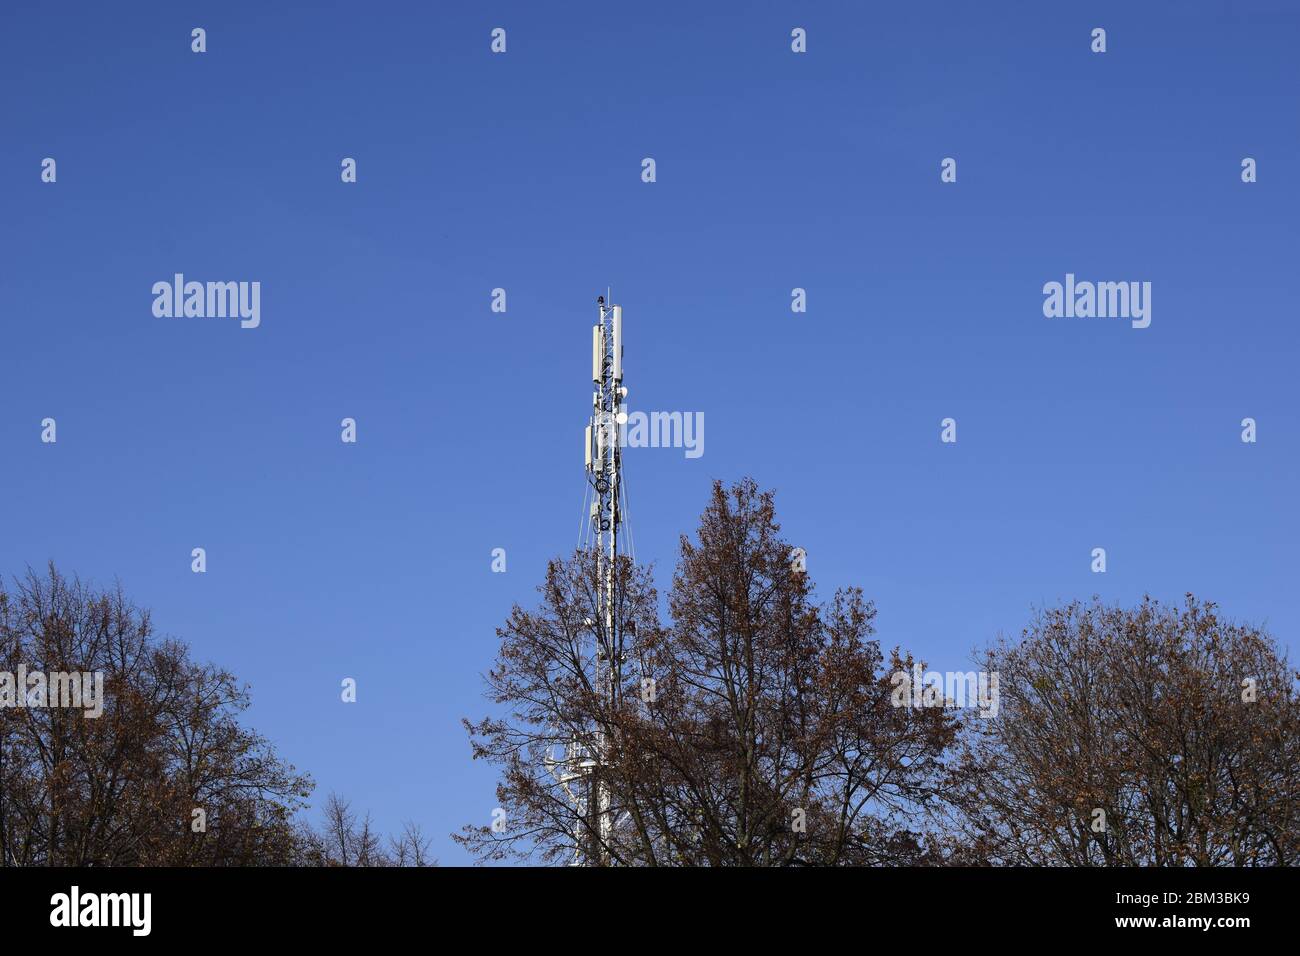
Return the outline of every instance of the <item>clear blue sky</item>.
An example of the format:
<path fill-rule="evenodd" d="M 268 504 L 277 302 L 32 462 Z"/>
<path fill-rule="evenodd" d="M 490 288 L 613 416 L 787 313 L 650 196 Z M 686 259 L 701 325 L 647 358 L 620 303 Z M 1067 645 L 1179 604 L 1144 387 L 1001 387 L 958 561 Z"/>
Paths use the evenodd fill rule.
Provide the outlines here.
<path fill-rule="evenodd" d="M 293 762 L 392 829 L 408 816 L 424 823 L 444 864 L 466 859 L 445 835 L 465 822 L 491 822 L 493 772 L 472 762 L 458 718 L 484 714 L 480 680 L 511 602 L 530 602 L 547 558 L 571 550 L 578 536 L 593 300 L 609 284 L 626 311 L 626 368 L 632 409 L 705 412 L 705 456 L 649 448 L 626 455 L 638 557 L 656 562 L 666 588 L 679 533 L 693 528 L 712 479 L 749 476 L 778 491 L 778 509 L 823 592 L 856 582 L 879 604 L 880 637 L 952 670 L 998 631 L 1019 632 L 1035 603 L 1199 594 L 1291 641 L 1297 626 L 1297 182 L 1300 13 L 1280 2 L 1037 3 L 439 4 L 152 3 L 6 6 L 0 25 L 0 297 L 5 325 L 0 363 L 0 568 L 8 576 L 48 560 L 103 585 L 117 577 L 160 626 L 253 685 L 251 720 Z M 234 320 L 154 318 L 150 286 L 178 271 L 192 279 L 261 281 L 261 328 L 242 330 Z M 1070 272 L 1082 279 L 1151 281 L 1153 322 L 1044 318 L 1042 285 Z M 359 703 L 339 702 L 341 678 L 359 680 Z M 359 183 L 340 183 L 342 157 L 358 159 Z M 957 445 L 939 443 L 943 417 L 958 420 Z M 207 548 L 208 573 L 190 573 L 191 548 Z M 489 31 L 507 29 L 507 54 L 489 53 Z M 358 420 L 358 444 L 340 442 L 341 418 Z M 507 288 L 508 313 L 490 312 L 490 289 Z M 42 418 L 58 420 L 58 444 L 40 443 Z M 1093 547 L 1108 549 L 1107 574 L 1089 572 Z M 808 54 L 790 52 L 793 27 L 808 29 Z M 958 183 L 939 182 L 942 158 L 958 160 Z M 207 28 L 208 53 L 190 52 L 192 27 Z M 490 573 L 492 548 L 507 548 L 508 573 Z M 794 286 L 808 289 L 808 313 L 790 312 Z M 1245 416 L 1258 420 L 1258 444 L 1240 442 Z M 1089 52 L 1095 26 L 1108 30 L 1106 54 Z M 1240 182 L 1245 156 L 1258 160 L 1258 183 Z M 58 183 L 40 183 L 45 156 L 57 159 Z M 645 156 L 657 159 L 657 183 L 640 182 Z"/>

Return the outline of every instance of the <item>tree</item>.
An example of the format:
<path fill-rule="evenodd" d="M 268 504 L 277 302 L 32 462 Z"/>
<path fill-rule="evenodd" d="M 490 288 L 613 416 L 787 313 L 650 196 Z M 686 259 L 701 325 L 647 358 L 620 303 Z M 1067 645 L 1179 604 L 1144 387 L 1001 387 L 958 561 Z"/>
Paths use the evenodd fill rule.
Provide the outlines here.
<path fill-rule="evenodd" d="M 304 824 L 298 831 L 299 856 L 294 862 L 300 866 L 323 867 L 418 867 L 437 866 L 437 861 L 430 856 L 430 843 L 419 825 L 409 821 L 404 824 L 401 833 L 387 838 L 386 844 L 376 832 L 369 812 L 359 819 L 349 800 L 331 792 L 323 808 L 323 821 L 318 830 Z"/>
<path fill-rule="evenodd" d="M 497 664 L 487 676 L 489 700 L 506 708 L 505 716 L 467 724 L 474 754 L 503 768 L 497 794 L 506 827 L 467 827 L 457 838 L 485 860 L 515 855 L 550 862 L 570 859 L 580 849 L 586 859 L 631 865 L 701 864 L 710 865 L 873 864 L 928 860 L 926 841 L 913 826 L 938 792 L 944 750 L 954 739 L 956 720 L 942 709 L 901 709 L 892 705 L 890 674 L 912 666 L 896 649 L 887 662 L 872 634 L 875 610 L 856 589 L 841 590 L 827 604 L 814 603 L 812 582 L 781 537 L 772 496 L 747 479 L 729 490 L 716 482 L 694 542 L 683 537 L 669 602 L 671 622 L 660 624 L 650 572 L 624 559 L 617 565 L 617 636 L 605 635 L 598 611 L 600 576 L 596 557 L 587 551 L 549 565 L 537 611 L 515 608 L 503 629 Z M 610 790 L 614 828 L 604 838 L 591 815 L 577 812 L 573 797 L 581 784 L 554 755 L 567 747 L 585 756 L 604 751 L 597 772 Z M 592 647 L 620 645 L 626 649 L 622 681 L 611 703 L 596 679 Z"/>
<path fill-rule="evenodd" d="M 418 827 L 409 823 L 401 836 L 389 839 L 388 849 L 375 830 L 370 814 L 358 818 L 349 801 L 331 792 L 323 808 L 323 823 L 318 830 L 305 825 L 299 831 L 300 858 L 296 862 L 305 866 L 377 867 L 386 866 L 428 866 L 428 841 L 423 841 Z"/>
<path fill-rule="evenodd" d="M 1148 598 L 1134 609 L 1075 603 L 1038 614 L 1017 646 L 1001 640 L 985 653 L 983 667 L 1000 675 L 1001 710 L 996 720 L 971 719 L 964 732 L 950 796 L 961 859 L 998 864 L 1163 866 L 1294 865 L 1300 858 L 1300 710 L 1294 675 L 1274 640 L 1258 628 L 1223 621 L 1213 605 L 1188 596 L 1181 610 Z"/>
<path fill-rule="evenodd" d="M 238 717 L 249 705 L 249 694 L 228 671 L 192 661 L 184 644 L 156 636 L 149 613 L 129 603 L 119 588 L 102 592 L 62 576 L 52 564 L 44 577 L 30 571 L 11 593 L 0 586 L 0 865 L 179 865 L 436 866 L 419 825 L 408 822 L 400 834 L 383 839 L 367 815 L 358 821 L 347 800 L 332 794 L 327 800 L 319 832 L 295 819 L 313 789 L 311 779 L 283 762 L 264 738 L 240 725 Z M 88 708 L 54 706 L 53 690 L 17 707 L 15 677 L 37 674 L 52 688 L 58 675 L 100 674 L 103 678 L 102 714 L 88 715 Z"/>
<path fill-rule="evenodd" d="M 425 837 L 420 825 L 411 821 L 406 821 L 400 834 L 389 837 L 389 857 L 393 865 L 399 867 L 420 867 L 437 866 L 437 861 L 430 856 L 430 839 Z"/>
<path fill-rule="evenodd" d="M 156 637 L 149 613 L 130 604 L 119 589 L 101 592 L 62 576 L 52 564 L 44 577 L 31 572 L 9 593 L 0 585 L 0 670 L 12 680 L 22 667 L 27 674 L 103 674 L 103 714 L 88 717 L 85 708 L 10 705 L 0 708 L 0 855 L 11 865 L 226 865 L 287 863 L 295 856 L 292 816 L 310 792 L 311 780 L 283 762 L 264 738 L 240 726 L 238 716 L 249 704 L 248 692 L 225 670 L 192 661 L 184 644 Z"/>
<path fill-rule="evenodd" d="M 576 846 L 590 847 L 595 837 L 590 819 L 576 814 L 572 797 L 579 781 L 562 779 L 564 771 L 554 764 L 557 753 L 571 748 L 594 752 L 599 736 L 612 740 L 621 714 L 609 706 L 597 680 L 596 642 L 609 643 L 599 611 L 599 594 L 603 583 L 596 557 L 580 550 L 569 561 L 553 560 L 548 564 L 539 609 L 530 613 L 515 605 L 505 625 L 497 630 L 501 645 L 496 666 L 485 677 L 490 701 L 507 709 L 505 717 L 487 718 L 476 724 L 465 721 L 475 759 L 486 759 L 501 767 L 502 778 L 496 790 L 505 830 L 469 827 L 456 838 L 490 861 L 513 855 L 532 856 L 546 863 L 573 859 Z M 623 556 L 616 565 L 617 625 L 621 635 L 635 626 L 643 635 L 655 627 L 657 598 L 647 570 L 635 567 Z M 625 697 L 638 694 L 629 675 L 620 690 Z"/>

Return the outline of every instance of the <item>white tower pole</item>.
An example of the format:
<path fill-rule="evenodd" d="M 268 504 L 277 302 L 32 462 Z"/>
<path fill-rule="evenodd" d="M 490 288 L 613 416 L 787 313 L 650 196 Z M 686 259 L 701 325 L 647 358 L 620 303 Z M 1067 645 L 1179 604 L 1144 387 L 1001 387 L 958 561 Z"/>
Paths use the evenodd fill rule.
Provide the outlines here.
<path fill-rule="evenodd" d="M 588 432 L 587 471 L 594 492 L 589 521 L 601 583 L 599 612 L 593 626 L 596 644 L 596 682 L 611 713 L 618 705 L 622 681 L 623 646 L 621 622 L 616 619 L 616 581 L 621 515 L 620 507 L 622 467 L 620 432 L 626 418 L 622 408 L 626 390 L 622 385 L 622 308 L 598 297 L 598 321 L 593 330 L 593 412 Z M 613 832 L 614 814 L 611 790 L 603 772 L 609 747 L 602 728 L 597 728 L 594 754 L 589 758 L 586 807 L 593 846 L 584 860 L 589 865 L 606 865 L 609 861 L 608 849 Z"/>

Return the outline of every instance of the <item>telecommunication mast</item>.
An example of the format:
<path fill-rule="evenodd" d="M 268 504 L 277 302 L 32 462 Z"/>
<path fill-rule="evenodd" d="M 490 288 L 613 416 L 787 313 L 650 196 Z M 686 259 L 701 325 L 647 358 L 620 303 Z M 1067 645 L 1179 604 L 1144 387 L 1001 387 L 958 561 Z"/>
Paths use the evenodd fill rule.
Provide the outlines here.
<path fill-rule="evenodd" d="M 599 689 L 610 712 L 619 706 L 625 657 L 624 638 L 631 636 L 634 626 L 617 618 L 616 569 L 625 523 L 626 501 L 623 484 L 621 431 L 628 418 L 624 406 L 627 390 L 623 383 L 623 309 L 598 296 L 598 322 L 592 327 L 592 380 L 594 388 L 591 417 L 585 431 L 584 450 L 589 506 L 585 519 L 584 546 L 594 552 L 600 584 L 596 617 L 585 622 L 594 640 L 594 685 Z M 580 823 L 575 834 L 575 865 L 607 865 L 617 809 L 613 804 L 611 788 L 601 773 L 608 747 L 602 728 L 596 728 L 590 745 L 572 741 L 563 760 L 549 761 L 551 769 L 574 803 Z"/>

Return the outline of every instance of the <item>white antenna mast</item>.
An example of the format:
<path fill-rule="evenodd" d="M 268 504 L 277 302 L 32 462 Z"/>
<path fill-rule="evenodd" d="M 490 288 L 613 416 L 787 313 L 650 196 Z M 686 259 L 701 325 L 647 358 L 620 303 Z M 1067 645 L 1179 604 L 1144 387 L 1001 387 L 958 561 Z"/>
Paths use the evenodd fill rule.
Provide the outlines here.
<path fill-rule="evenodd" d="M 595 682 L 611 712 L 618 706 L 622 683 L 626 623 L 616 618 L 616 566 L 619 553 L 619 534 L 623 524 L 621 430 L 627 419 L 624 403 L 628 390 L 622 385 L 622 308 L 609 302 L 608 295 L 597 297 L 598 321 L 592 330 L 593 411 L 585 433 L 585 466 L 592 493 L 585 540 L 595 553 L 600 583 L 596 620 L 587 620 L 595 641 Z M 587 748 L 573 740 L 563 761 L 552 762 L 550 768 L 575 804 L 582 821 L 575 834 L 575 864 L 592 866 L 607 865 L 615 815 L 611 789 L 602 772 L 608 748 L 603 729 L 597 728 L 593 747 Z M 577 781 L 577 793 L 569 786 Z"/>

